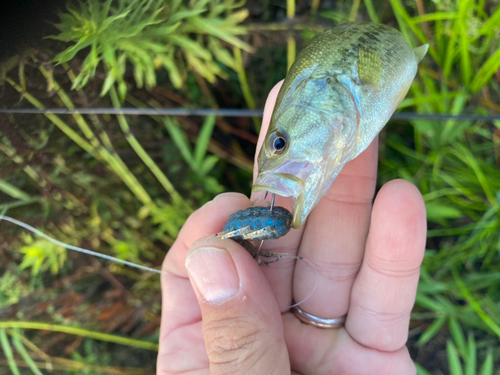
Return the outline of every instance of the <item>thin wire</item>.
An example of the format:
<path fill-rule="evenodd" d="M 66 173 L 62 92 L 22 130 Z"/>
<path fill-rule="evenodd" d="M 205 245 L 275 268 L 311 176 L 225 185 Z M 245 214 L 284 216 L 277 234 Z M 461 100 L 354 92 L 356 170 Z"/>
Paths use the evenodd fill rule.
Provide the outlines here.
<path fill-rule="evenodd" d="M 0 220 L 5 220 L 12 223 L 22 227 L 42 237 L 55 244 L 63 247 L 67 249 L 72 250 L 89 255 L 91 255 L 109 260 L 115 262 L 120 263 L 125 265 L 143 270 L 161 274 L 165 272 L 151 268 L 133 263 L 100 253 L 67 244 L 52 238 L 40 231 L 29 225 L 25 223 L 10 217 L 6 216 L 0 215 Z"/>
<path fill-rule="evenodd" d="M 315 291 L 317 287 L 319 279 L 319 273 L 318 269 L 315 264 L 311 261 L 305 258 L 296 256 L 290 254 L 286 254 L 296 258 L 297 260 L 301 260 L 305 261 L 314 269 L 316 277 L 314 286 L 310 293 L 302 300 L 297 303 L 294 304 L 289 307 L 290 309 L 294 307 L 298 306 L 307 301 L 312 295 Z"/>
<path fill-rule="evenodd" d="M 23 114 L 87 114 L 116 115 L 120 114 L 125 115 L 146 115 L 150 116 L 155 115 L 192 116 L 207 116 L 212 115 L 230 117 L 263 117 L 263 110 L 231 109 L 217 109 L 203 108 L 199 109 L 179 108 L 163 108 L 159 109 L 153 108 L 113 108 L 81 108 L 77 109 L 55 108 L 40 109 L 28 108 L 0 108 L 0 113 Z"/>
<path fill-rule="evenodd" d="M 233 109 L 221 109 L 199 108 L 192 109 L 186 108 L 163 108 L 159 109 L 151 108 L 117 108 L 97 107 L 95 108 L 81 108 L 77 109 L 57 108 L 38 109 L 32 108 L 0 108 L 0 113 L 23 114 L 87 114 L 116 115 L 120 114 L 125 115 L 146 115 L 150 116 L 157 115 L 184 116 L 207 116 L 211 115 L 229 117 L 263 117 L 263 110 Z M 468 121 L 489 121 L 500 120 L 500 114 L 496 115 L 487 115 L 465 114 L 456 115 L 448 114 L 421 114 L 409 112 L 399 112 L 393 114 L 392 119 L 397 120 L 445 120 Z"/>
<path fill-rule="evenodd" d="M 275 198 L 276 194 L 274 193 L 272 193 L 272 198 L 271 202 L 270 211 L 273 211 L 274 206 L 275 202 Z"/>

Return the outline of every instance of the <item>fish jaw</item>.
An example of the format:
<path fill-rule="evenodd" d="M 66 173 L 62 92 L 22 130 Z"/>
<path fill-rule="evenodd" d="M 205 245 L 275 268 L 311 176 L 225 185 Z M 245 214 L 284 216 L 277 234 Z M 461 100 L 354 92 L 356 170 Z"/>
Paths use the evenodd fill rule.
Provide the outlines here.
<path fill-rule="evenodd" d="M 270 172 L 259 173 L 259 174 L 252 188 L 253 192 L 265 191 L 285 197 L 292 197 L 292 204 L 293 220 L 292 227 L 296 229 L 300 227 L 303 223 L 302 219 L 303 215 L 303 207 L 305 188 L 305 184 L 303 180 L 295 176 L 290 174 Z"/>

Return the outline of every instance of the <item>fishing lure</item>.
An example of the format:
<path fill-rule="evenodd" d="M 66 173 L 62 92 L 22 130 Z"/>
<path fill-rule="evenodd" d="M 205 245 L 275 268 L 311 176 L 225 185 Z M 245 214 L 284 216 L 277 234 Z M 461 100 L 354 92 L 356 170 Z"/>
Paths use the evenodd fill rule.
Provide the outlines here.
<path fill-rule="evenodd" d="M 232 215 L 223 227 L 223 231 L 214 236 L 223 239 L 231 239 L 242 245 L 256 260 L 260 264 L 268 264 L 273 263 L 287 254 L 272 252 L 260 252 L 264 240 L 277 239 L 285 235 L 290 231 L 292 224 L 292 216 L 290 212 L 283 207 L 275 207 L 273 203 L 270 207 L 252 207 L 239 211 Z M 253 240 L 257 240 L 261 241 L 259 248 L 255 248 L 251 242 Z"/>

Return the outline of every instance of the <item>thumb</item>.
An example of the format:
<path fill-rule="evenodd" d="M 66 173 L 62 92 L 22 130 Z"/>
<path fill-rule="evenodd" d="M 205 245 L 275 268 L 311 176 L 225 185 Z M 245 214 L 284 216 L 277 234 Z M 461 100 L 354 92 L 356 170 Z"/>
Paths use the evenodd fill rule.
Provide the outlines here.
<path fill-rule="evenodd" d="M 186 258 L 186 267 L 201 308 L 205 344 L 210 363 L 210 374 L 290 374 L 290 366 L 286 344 L 284 338 L 281 314 L 274 296 L 266 279 L 255 261 L 246 250 L 234 241 L 217 239 L 212 237 L 200 240 L 191 246 Z"/>

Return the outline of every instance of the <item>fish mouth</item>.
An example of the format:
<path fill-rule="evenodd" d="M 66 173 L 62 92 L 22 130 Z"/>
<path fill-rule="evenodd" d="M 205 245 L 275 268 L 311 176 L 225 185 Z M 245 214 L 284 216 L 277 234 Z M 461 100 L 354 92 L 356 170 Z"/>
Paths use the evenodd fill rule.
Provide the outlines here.
<path fill-rule="evenodd" d="M 267 191 L 284 197 L 293 197 L 292 204 L 293 220 L 292 227 L 296 229 L 303 225 L 302 219 L 305 185 L 303 180 L 293 175 L 282 173 L 259 173 L 259 174 L 252 188 L 253 192 Z"/>

